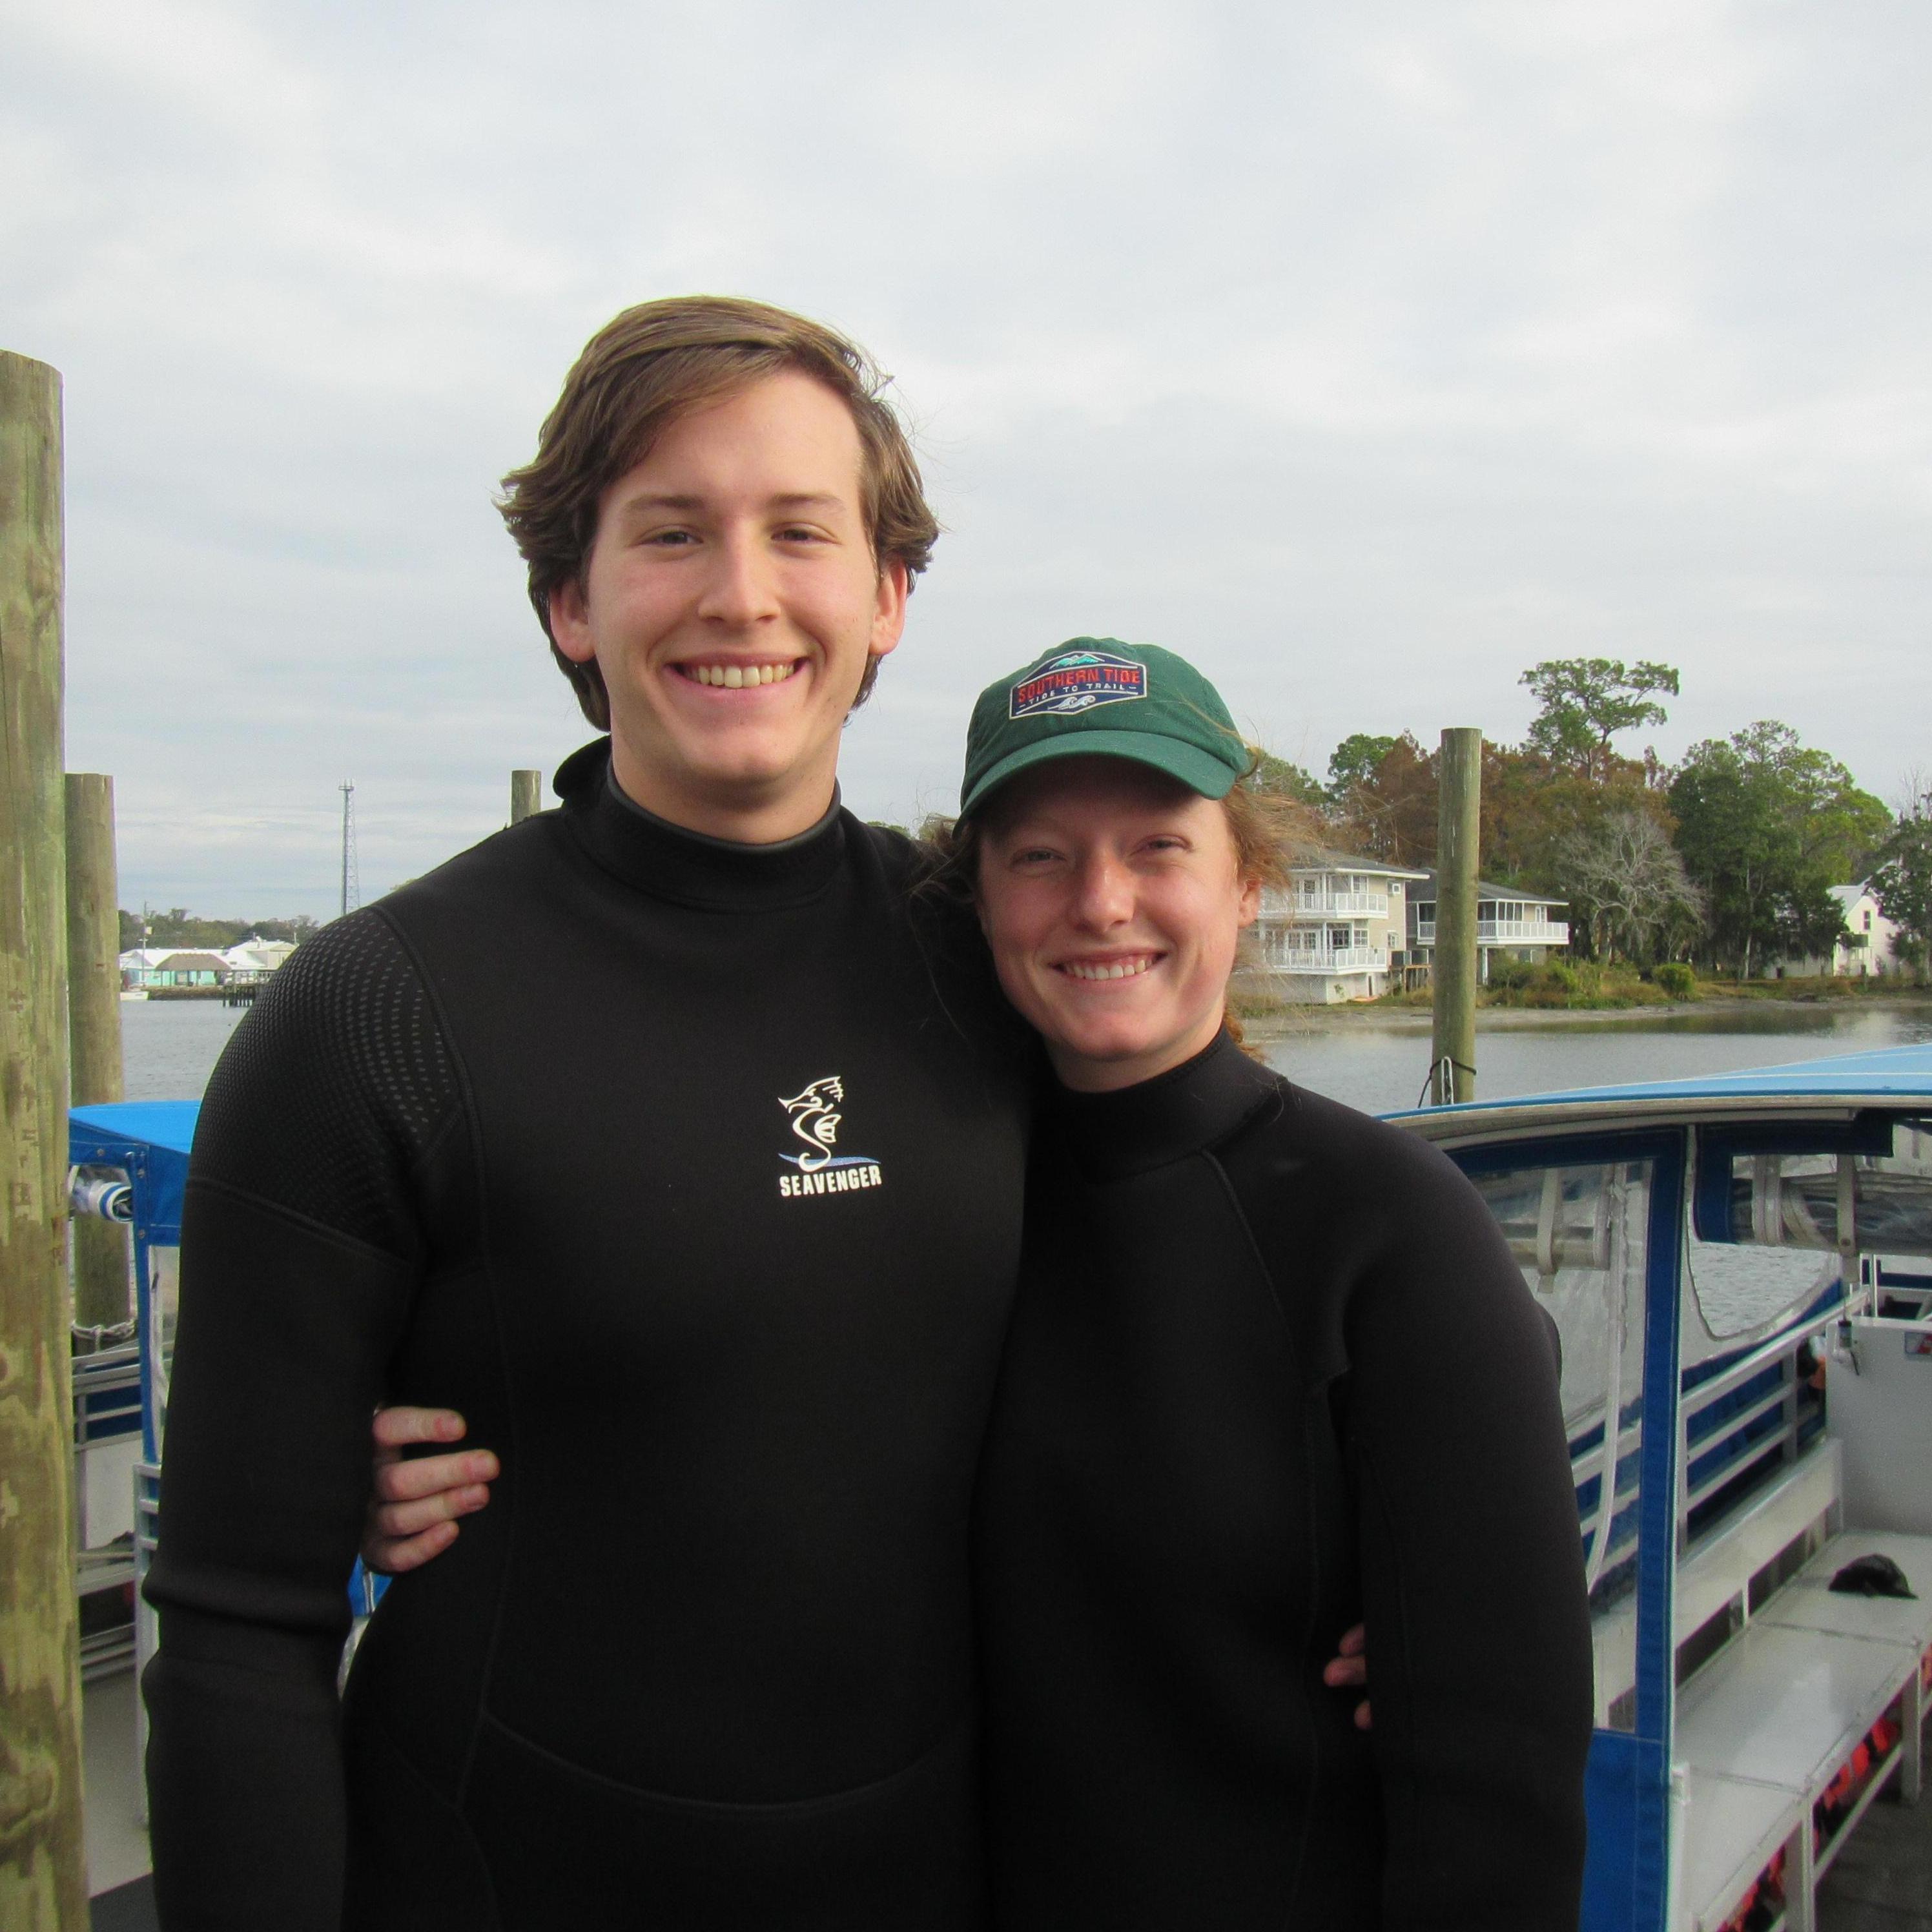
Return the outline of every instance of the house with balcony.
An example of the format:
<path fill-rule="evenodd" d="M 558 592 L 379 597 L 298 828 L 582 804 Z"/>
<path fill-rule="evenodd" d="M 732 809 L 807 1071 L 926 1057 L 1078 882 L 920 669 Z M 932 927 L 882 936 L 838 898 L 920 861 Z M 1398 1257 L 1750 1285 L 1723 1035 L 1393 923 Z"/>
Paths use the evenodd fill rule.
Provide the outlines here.
<path fill-rule="evenodd" d="M 1509 962 L 1540 964 L 1569 944 L 1569 924 L 1558 915 L 1568 908 L 1564 900 L 1480 881 L 1478 886 L 1478 980 L 1486 984 L 1493 965 Z M 1408 960 L 1412 966 L 1432 965 L 1436 932 L 1436 882 L 1432 870 L 1411 892 L 1408 905 Z"/>
<path fill-rule="evenodd" d="M 1265 891 L 1256 927 L 1261 973 L 1270 991 L 1291 1000 L 1324 1004 L 1377 997 L 1388 989 L 1392 973 L 1400 976 L 1404 962 L 1407 893 L 1426 873 L 1338 853 L 1313 851 L 1292 868 L 1289 886 Z"/>

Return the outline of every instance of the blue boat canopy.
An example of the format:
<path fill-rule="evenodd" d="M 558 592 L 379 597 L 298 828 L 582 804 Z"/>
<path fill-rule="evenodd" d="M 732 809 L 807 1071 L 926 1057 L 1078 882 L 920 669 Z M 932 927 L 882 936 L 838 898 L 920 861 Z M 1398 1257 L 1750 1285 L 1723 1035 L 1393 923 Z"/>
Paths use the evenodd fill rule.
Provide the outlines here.
<path fill-rule="evenodd" d="M 189 1100 L 123 1102 L 76 1107 L 70 1111 L 69 1158 L 76 1165 L 124 1169 L 134 1189 L 134 1220 L 145 1240 L 161 1245 L 178 1244 L 188 1163 L 200 1102 Z"/>
<path fill-rule="evenodd" d="M 1628 1105 L 1649 1114 L 1662 1105 L 1817 1100 L 1849 1104 L 1932 1104 L 1932 1042 L 1814 1059 L 1726 1073 L 1699 1075 L 1674 1080 L 1575 1088 L 1399 1112 L 1384 1117 L 1408 1124 L 1461 1118 L 1474 1126 L 1486 1114 L 1558 1106 L 1597 1109 Z"/>

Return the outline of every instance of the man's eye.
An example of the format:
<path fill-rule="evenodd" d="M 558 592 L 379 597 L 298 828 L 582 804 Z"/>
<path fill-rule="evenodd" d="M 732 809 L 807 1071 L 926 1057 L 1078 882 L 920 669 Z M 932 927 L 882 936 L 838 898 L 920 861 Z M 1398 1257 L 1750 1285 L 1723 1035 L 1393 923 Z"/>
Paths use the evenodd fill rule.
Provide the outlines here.
<path fill-rule="evenodd" d="M 642 541 L 648 546 L 664 548 L 685 547 L 695 542 L 696 539 L 690 531 L 682 530 L 668 530 L 648 532 Z"/>

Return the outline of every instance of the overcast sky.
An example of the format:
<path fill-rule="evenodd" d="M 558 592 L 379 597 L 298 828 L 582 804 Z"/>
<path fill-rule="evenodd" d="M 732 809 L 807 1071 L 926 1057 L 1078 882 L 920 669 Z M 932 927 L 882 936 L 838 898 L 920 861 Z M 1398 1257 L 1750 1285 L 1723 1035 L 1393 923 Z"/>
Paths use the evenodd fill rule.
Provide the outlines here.
<path fill-rule="evenodd" d="M 502 824 L 512 766 L 554 764 L 587 735 L 524 598 L 520 567 L 490 504 L 587 334 L 631 302 L 694 290 L 752 294 L 835 320 L 877 352 L 915 422 L 946 536 L 874 700 L 848 730 L 845 795 L 864 815 L 900 821 L 956 802 L 960 731 L 979 686 L 1063 637 L 1085 632 L 1168 644 L 1197 658 L 1270 748 L 1319 771 L 1342 736 L 1472 724 L 1510 741 L 1531 716 L 1520 670 L 1548 656 L 1662 658 L 1684 674 L 1660 754 L 1767 716 L 1787 719 L 1886 798 L 1931 755 L 1932 11 L 1922 0 L 1617 0 L 1264 4 L 653 4 L 0 0 L 0 345 L 60 368 L 67 396 L 68 766 L 116 777 L 123 901 L 245 916 L 334 910 L 340 782 L 356 782 L 363 896 L 373 897 Z"/>

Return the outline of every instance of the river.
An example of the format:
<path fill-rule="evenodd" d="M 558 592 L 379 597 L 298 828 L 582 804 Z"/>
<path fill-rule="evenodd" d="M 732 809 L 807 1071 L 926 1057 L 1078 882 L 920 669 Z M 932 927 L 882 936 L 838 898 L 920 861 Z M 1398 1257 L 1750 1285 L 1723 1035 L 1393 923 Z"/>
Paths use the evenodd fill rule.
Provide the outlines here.
<path fill-rule="evenodd" d="M 1932 1005 L 1876 1006 L 1848 1000 L 1842 1005 L 1799 1006 L 1784 1003 L 1571 1015 L 1497 1011 L 1478 1016 L 1478 1073 L 1481 1097 L 1499 1098 L 1579 1085 L 1690 1076 L 1932 1040 Z M 1430 1031 L 1427 1014 L 1316 1008 L 1255 1034 L 1271 1064 L 1296 1082 L 1373 1113 L 1414 1106 L 1428 1072 Z M 199 1097 L 220 1050 L 244 1012 L 213 1001 L 128 1001 L 122 1007 L 128 1097 L 135 1099 Z"/>
<path fill-rule="evenodd" d="M 1498 1099 L 1579 1086 L 1693 1076 L 1932 1040 L 1932 1006 L 1879 1006 L 1848 1001 L 1841 1005 L 1801 1006 L 1785 1003 L 1570 1014 L 1502 1010 L 1478 1014 L 1477 1064 L 1478 1097 Z M 1278 1023 L 1258 1039 L 1271 1064 L 1295 1082 L 1372 1113 L 1417 1106 L 1430 1072 L 1429 1016 L 1317 1009 L 1306 1021 Z"/>

